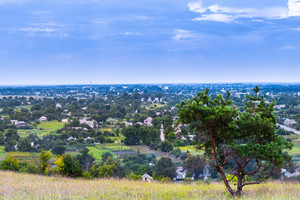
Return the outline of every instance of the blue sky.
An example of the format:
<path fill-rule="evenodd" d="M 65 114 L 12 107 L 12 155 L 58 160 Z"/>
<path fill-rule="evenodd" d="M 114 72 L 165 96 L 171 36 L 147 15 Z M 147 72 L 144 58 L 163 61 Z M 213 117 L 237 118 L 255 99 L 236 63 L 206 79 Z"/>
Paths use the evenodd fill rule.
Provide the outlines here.
<path fill-rule="evenodd" d="M 187 83 L 220 82 L 300 82 L 300 0 L 263 0 L 257 1 L 215 0 L 67 0 L 0 0 L 0 85 L 78 84 L 89 84 L 91 80 L 94 84 L 127 83 Z"/>

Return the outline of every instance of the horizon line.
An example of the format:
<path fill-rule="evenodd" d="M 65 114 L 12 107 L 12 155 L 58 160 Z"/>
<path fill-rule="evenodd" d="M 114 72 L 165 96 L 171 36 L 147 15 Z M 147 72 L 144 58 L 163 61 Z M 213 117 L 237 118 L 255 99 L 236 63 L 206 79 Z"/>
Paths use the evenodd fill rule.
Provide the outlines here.
<path fill-rule="evenodd" d="M 200 84 L 198 85 L 205 84 L 288 84 L 295 85 L 300 84 L 300 82 L 265 82 L 261 81 L 263 82 L 195 82 L 185 83 L 181 82 L 175 83 L 102 83 L 78 84 L 26 84 L 0 85 L 0 87 L 33 87 L 52 86 L 100 86 L 119 85 L 195 85 Z"/>

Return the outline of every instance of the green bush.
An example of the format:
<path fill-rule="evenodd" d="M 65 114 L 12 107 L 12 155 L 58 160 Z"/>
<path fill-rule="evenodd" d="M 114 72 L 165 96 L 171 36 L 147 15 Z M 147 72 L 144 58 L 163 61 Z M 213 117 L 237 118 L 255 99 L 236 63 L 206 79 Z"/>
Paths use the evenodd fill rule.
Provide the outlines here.
<path fill-rule="evenodd" d="M 17 159 L 11 156 L 8 156 L 8 157 L 2 160 L 1 163 L 0 168 L 3 170 L 15 171 L 19 171 L 20 167 L 20 161 Z"/>
<path fill-rule="evenodd" d="M 127 176 L 128 179 L 135 180 L 142 180 L 142 175 L 137 175 L 132 172 Z"/>
<path fill-rule="evenodd" d="M 27 173 L 35 174 L 39 173 L 39 171 L 37 167 L 32 163 L 24 162 L 26 163 L 22 163 L 22 167 L 20 168 L 20 172 Z"/>
<path fill-rule="evenodd" d="M 86 171 L 82 173 L 83 178 L 87 179 L 91 179 L 92 177 L 92 175 L 88 172 Z"/>

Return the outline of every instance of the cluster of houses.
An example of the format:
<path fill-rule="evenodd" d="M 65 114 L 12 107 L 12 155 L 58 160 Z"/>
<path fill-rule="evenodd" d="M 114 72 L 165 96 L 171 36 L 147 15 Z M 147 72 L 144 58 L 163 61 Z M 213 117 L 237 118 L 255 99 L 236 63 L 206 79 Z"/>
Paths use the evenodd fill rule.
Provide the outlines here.
<path fill-rule="evenodd" d="M 95 121 L 95 120 L 88 121 L 88 118 L 86 117 L 79 119 L 80 124 L 85 124 L 89 126 L 91 128 L 98 128 L 98 126 L 96 122 Z"/>
<path fill-rule="evenodd" d="M 152 122 L 153 118 L 151 117 L 149 117 L 145 119 L 144 122 L 145 123 L 139 122 L 135 123 L 138 124 L 142 126 L 152 126 Z M 133 126 L 133 123 L 131 122 L 126 122 L 128 121 L 124 122 L 126 128 L 127 127 Z"/>
<path fill-rule="evenodd" d="M 288 126 L 292 126 L 293 125 L 298 123 L 294 120 L 292 119 L 285 119 L 284 124 L 284 125 Z"/>
<path fill-rule="evenodd" d="M 176 177 L 172 180 L 175 181 L 190 180 L 194 181 L 195 178 L 199 178 L 203 178 L 203 180 L 209 179 L 207 178 L 211 176 L 208 165 L 206 165 L 203 170 L 203 173 L 201 174 L 197 177 L 195 176 L 197 175 L 193 174 L 192 177 L 187 177 L 187 170 L 182 167 L 177 167 L 176 172 Z M 144 174 L 142 177 L 142 180 L 146 182 L 152 182 L 154 180 L 153 177 L 148 174 Z"/>
<path fill-rule="evenodd" d="M 77 138 L 70 136 L 72 137 L 70 137 L 66 140 L 69 142 L 73 141 L 77 141 Z M 93 138 L 89 137 L 88 137 L 83 140 L 87 143 L 90 141 L 93 141 Z M 96 142 L 95 144 L 97 144 Z"/>

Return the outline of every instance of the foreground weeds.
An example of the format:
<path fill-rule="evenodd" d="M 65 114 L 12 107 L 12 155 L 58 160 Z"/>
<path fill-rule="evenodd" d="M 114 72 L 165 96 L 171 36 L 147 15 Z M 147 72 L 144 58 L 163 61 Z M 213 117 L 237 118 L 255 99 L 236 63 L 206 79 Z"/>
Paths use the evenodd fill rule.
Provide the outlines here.
<path fill-rule="evenodd" d="M 182 184 L 166 183 L 147 183 L 138 181 L 103 179 L 92 180 L 72 179 L 56 177 L 49 177 L 34 175 L 22 174 L 0 171 L 0 198 L 3 199 L 64 199 L 128 199 L 137 199 L 185 199 L 189 200 L 194 199 L 231 199 L 231 197 L 225 189 L 222 183 L 213 183 L 209 184 L 203 183 Z M 280 199 L 284 200 L 289 199 L 300 199 L 300 183 L 283 183 L 274 181 L 259 185 L 251 186 L 245 189 L 245 194 L 243 197 L 235 199 Z"/>

